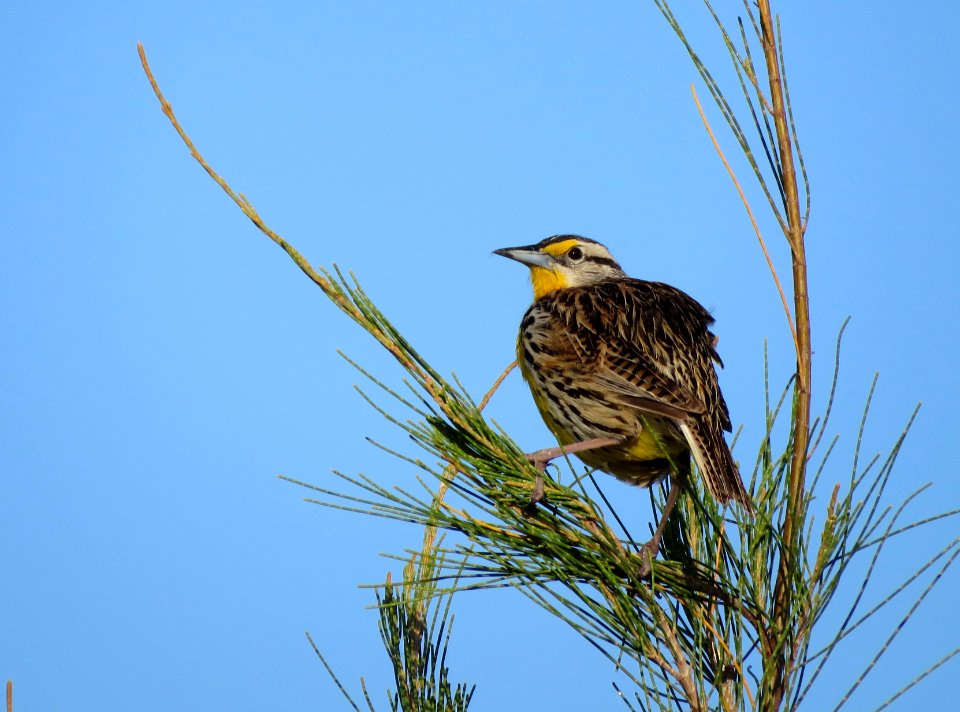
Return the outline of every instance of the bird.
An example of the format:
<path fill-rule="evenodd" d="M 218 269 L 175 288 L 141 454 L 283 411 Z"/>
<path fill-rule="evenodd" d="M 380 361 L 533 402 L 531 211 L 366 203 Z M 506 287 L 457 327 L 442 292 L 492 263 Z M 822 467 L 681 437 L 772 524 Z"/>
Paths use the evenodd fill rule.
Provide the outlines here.
<path fill-rule="evenodd" d="M 493 250 L 495 254 L 517 261 L 529 267 L 534 301 L 522 316 L 517 343 L 517 362 L 541 416 L 560 445 L 526 455 L 541 472 L 556 457 L 573 453 L 589 467 L 602 470 L 629 484 L 647 487 L 670 475 L 670 487 L 661 518 L 652 539 L 643 546 L 655 558 L 667 519 L 690 472 L 691 456 L 711 495 L 722 505 L 733 500 L 750 513 L 754 508 L 722 432 L 732 430 L 729 412 L 719 386 L 714 363 L 722 367 L 710 312 L 688 294 L 669 284 L 630 278 L 602 243 L 576 234 L 552 235 L 536 244 Z"/>

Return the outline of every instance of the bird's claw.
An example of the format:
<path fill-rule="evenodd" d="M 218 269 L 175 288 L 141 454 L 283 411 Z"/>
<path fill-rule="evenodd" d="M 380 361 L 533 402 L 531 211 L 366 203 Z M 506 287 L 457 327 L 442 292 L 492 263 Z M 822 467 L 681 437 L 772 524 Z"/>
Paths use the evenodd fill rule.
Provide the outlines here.
<path fill-rule="evenodd" d="M 641 545 L 638 555 L 640 562 L 639 568 L 637 573 L 639 578 L 646 578 L 651 574 L 652 568 L 652 562 L 656 559 L 659 549 L 659 541 L 655 540 L 651 540 Z"/>
<path fill-rule="evenodd" d="M 538 474 L 535 479 L 534 484 L 533 492 L 531 496 L 531 505 L 535 505 L 541 501 L 544 497 L 545 491 L 545 486 L 544 479 L 542 474 Z M 543 471 L 545 472 L 545 467 Z"/>

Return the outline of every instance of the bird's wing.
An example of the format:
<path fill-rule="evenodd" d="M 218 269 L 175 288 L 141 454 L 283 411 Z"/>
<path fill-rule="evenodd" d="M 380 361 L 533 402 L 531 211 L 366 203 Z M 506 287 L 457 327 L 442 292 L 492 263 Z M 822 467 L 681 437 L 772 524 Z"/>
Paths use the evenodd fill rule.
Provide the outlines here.
<path fill-rule="evenodd" d="M 567 302 L 554 311 L 554 315 L 565 320 L 564 335 L 577 355 L 578 381 L 586 388 L 592 387 L 631 407 L 681 420 L 693 415 L 702 415 L 719 405 L 722 426 L 730 427 L 712 364 L 715 353 L 709 327 L 713 319 L 701 305 L 683 292 L 667 285 L 636 280 L 619 280 L 581 288 L 558 290 L 556 299 Z"/>

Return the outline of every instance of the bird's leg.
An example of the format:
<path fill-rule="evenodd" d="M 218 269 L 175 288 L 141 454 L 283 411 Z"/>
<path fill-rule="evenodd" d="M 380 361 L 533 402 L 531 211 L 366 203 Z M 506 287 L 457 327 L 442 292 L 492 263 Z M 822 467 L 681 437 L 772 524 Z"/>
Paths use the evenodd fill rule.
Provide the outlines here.
<path fill-rule="evenodd" d="M 661 541 L 664 532 L 670 515 L 677 501 L 684 479 L 679 475 L 671 475 L 667 499 L 660 520 L 652 538 L 641 546 L 640 553 L 642 561 L 639 573 L 640 578 L 646 577 L 651 572 L 652 561 L 658 554 Z"/>
<path fill-rule="evenodd" d="M 543 449 L 526 454 L 525 456 L 539 471 L 544 472 L 550 461 L 564 455 L 605 447 L 621 443 L 622 439 L 604 437 L 601 437 L 561 446 Z"/>
<path fill-rule="evenodd" d="M 616 438 L 601 437 L 561 446 L 543 449 L 526 454 L 525 457 L 538 469 L 540 473 L 544 473 L 549 462 L 556 458 L 566 455 L 593 449 L 619 444 L 622 440 Z M 544 486 L 542 475 L 538 473 L 535 484 L 531 503 L 535 504 L 543 498 Z"/>

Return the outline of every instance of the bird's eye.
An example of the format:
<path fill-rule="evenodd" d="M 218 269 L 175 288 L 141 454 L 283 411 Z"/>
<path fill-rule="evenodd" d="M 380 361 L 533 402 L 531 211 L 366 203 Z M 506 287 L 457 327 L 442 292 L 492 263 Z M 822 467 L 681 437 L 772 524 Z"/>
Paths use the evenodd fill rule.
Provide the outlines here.
<path fill-rule="evenodd" d="M 581 248 L 575 246 L 570 249 L 567 254 L 568 258 L 573 261 L 578 261 L 582 259 L 584 255 Z"/>

